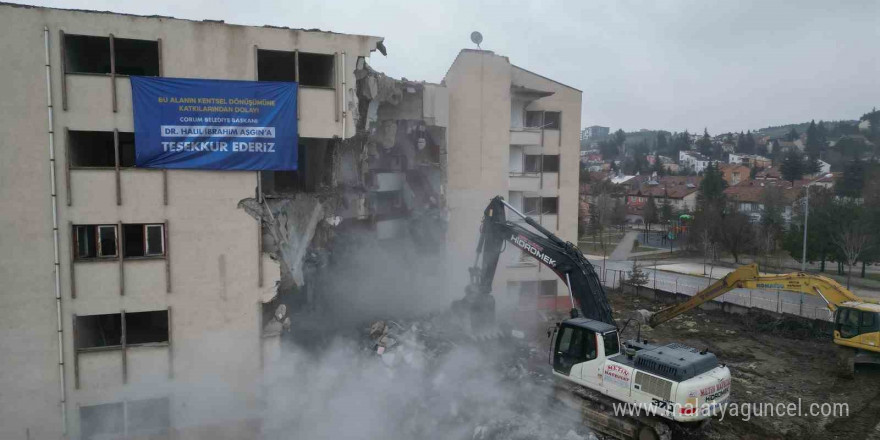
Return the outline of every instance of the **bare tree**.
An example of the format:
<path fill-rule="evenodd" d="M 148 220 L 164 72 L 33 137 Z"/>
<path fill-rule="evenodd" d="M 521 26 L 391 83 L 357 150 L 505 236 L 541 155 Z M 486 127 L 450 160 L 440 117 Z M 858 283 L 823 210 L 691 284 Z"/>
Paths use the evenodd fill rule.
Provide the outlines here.
<path fill-rule="evenodd" d="M 852 268 L 859 259 L 862 254 L 870 247 L 870 242 L 871 236 L 867 227 L 863 222 L 853 222 L 843 227 L 840 232 L 834 235 L 833 241 L 840 250 L 845 259 L 846 264 L 850 267 L 847 273 L 847 282 L 846 287 L 850 289 L 850 281 Z"/>
<path fill-rule="evenodd" d="M 736 263 L 739 263 L 739 256 L 744 252 L 751 250 L 755 242 L 754 229 L 747 216 L 740 213 L 731 213 L 724 216 L 718 231 L 718 240 L 725 250 L 731 253 Z"/>

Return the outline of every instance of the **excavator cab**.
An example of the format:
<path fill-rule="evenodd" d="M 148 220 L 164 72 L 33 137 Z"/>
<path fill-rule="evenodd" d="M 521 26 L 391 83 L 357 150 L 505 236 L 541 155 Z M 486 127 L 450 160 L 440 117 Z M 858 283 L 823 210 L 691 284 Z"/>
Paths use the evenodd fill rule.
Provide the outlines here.
<path fill-rule="evenodd" d="M 838 308 L 835 313 L 834 338 L 837 343 L 855 348 L 876 349 L 880 346 L 880 312 L 872 310 L 866 310 L 855 307 L 844 306 Z"/>

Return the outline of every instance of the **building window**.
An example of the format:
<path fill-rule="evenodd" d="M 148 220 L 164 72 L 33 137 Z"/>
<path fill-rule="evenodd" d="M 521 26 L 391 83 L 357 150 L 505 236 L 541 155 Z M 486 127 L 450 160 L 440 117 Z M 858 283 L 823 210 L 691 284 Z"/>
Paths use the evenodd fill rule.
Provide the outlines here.
<path fill-rule="evenodd" d="M 258 81 L 273 81 L 294 82 L 296 79 L 295 75 L 296 69 L 296 56 L 295 52 L 291 52 L 270 50 L 258 50 L 257 56 L 258 60 Z"/>
<path fill-rule="evenodd" d="M 334 88 L 334 73 L 335 55 L 308 53 L 299 52 L 299 83 L 304 86 L 327 87 Z"/>
<path fill-rule="evenodd" d="M 64 42 L 65 56 L 66 62 L 65 69 L 67 73 L 107 74 L 111 73 L 111 60 L 109 37 L 105 37 L 74 35 L 65 35 Z"/>
<path fill-rule="evenodd" d="M 167 310 L 125 313 L 126 345 L 133 345 L 155 343 L 167 343 L 169 340 L 169 331 L 168 314 Z"/>
<path fill-rule="evenodd" d="M 534 298 L 538 296 L 557 296 L 557 280 L 541 280 L 539 281 L 514 281 L 508 282 L 508 293 L 516 294 L 522 299 Z"/>
<path fill-rule="evenodd" d="M 164 231 L 164 224 L 123 224 L 124 248 L 124 257 L 145 257 L 162 256 L 165 254 Z"/>
<path fill-rule="evenodd" d="M 560 155 L 543 155 L 543 162 L 542 166 L 543 172 L 553 172 L 558 173 L 560 166 Z"/>
<path fill-rule="evenodd" d="M 115 66 L 116 74 L 125 75 L 152 76 L 159 76 L 159 58 L 158 41 L 114 38 L 114 48 Z"/>
<path fill-rule="evenodd" d="M 135 167 L 135 162 L 136 158 L 135 151 L 135 142 L 134 133 L 130 132 L 119 132 L 119 166 L 122 168 L 126 168 Z"/>
<path fill-rule="evenodd" d="M 527 215 L 536 215 L 540 213 L 541 201 L 541 197 L 523 197 L 523 212 Z"/>
<path fill-rule="evenodd" d="M 169 339 L 169 326 L 167 310 L 125 313 L 125 326 L 122 325 L 123 317 L 122 313 L 77 316 L 75 323 L 75 346 L 77 350 L 97 348 L 110 348 L 121 347 L 124 336 L 127 345 L 134 345 L 156 343 L 167 343 Z"/>
<path fill-rule="evenodd" d="M 69 160 L 71 168 L 116 168 L 116 154 L 114 146 L 114 132 L 108 131 L 76 131 L 70 130 L 67 136 Z M 134 132 L 119 132 L 119 167 L 131 167 L 135 166 Z"/>
<path fill-rule="evenodd" d="M 65 69 L 66 73 L 105 74 L 111 74 L 111 58 L 112 56 L 117 74 L 125 75 L 159 76 L 159 60 L 158 41 L 114 38 L 114 53 L 110 53 L 110 38 L 98 36 L 70 35 L 65 35 L 64 42 L 65 58 L 66 62 Z"/>
<path fill-rule="evenodd" d="M 539 173 L 541 170 L 541 155 L 523 155 L 523 173 Z"/>
<path fill-rule="evenodd" d="M 541 197 L 542 214 L 558 214 L 558 197 Z"/>
<path fill-rule="evenodd" d="M 526 127 L 533 128 L 540 128 L 543 126 L 544 116 L 544 111 L 526 111 Z"/>
<path fill-rule="evenodd" d="M 561 112 L 555 111 L 545 111 L 544 116 L 543 127 L 546 129 L 550 129 L 559 130 L 561 126 Z"/>
<path fill-rule="evenodd" d="M 121 318 L 121 314 L 110 314 L 79 316 L 76 317 L 75 339 L 75 349 L 84 349 L 121 346 L 122 331 Z"/>
<path fill-rule="evenodd" d="M 79 407 L 81 438 L 85 440 L 91 440 L 135 436 L 150 436 L 149 439 L 167 435 L 170 429 L 170 403 L 168 397 L 112 403 Z"/>
<path fill-rule="evenodd" d="M 558 197 L 523 197 L 523 207 L 525 215 L 550 214 L 558 214 Z"/>
<path fill-rule="evenodd" d="M 82 260 L 101 258 L 118 258 L 118 237 L 116 225 L 74 225 L 74 247 L 76 250 L 75 259 Z"/>

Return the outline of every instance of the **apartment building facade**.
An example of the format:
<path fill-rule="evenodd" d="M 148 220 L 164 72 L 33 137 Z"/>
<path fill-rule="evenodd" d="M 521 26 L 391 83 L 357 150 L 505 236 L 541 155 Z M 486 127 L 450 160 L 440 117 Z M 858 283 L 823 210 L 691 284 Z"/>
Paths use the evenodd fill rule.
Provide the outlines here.
<path fill-rule="evenodd" d="M 444 81 L 449 93 L 448 164 L 448 192 L 449 226 L 447 240 L 450 276 L 455 289 L 462 293 L 466 283 L 467 266 L 472 265 L 483 211 L 493 195 L 502 195 L 513 205 L 565 240 L 577 241 L 579 150 L 582 91 L 511 64 L 509 58 L 486 51 L 465 49 L 461 51 L 446 74 Z M 510 245 L 502 256 L 493 288 L 499 313 L 525 316 L 538 310 L 570 308 L 567 288 L 554 273 Z"/>
<path fill-rule="evenodd" d="M 279 264 L 263 252 L 261 225 L 237 206 L 242 199 L 262 197 L 261 186 L 276 188 L 280 181 L 306 187 L 312 179 L 308 167 L 335 138 L 346 139 L 355 133 L 354 65 L 381 45 L 382 38 L 282 28 L 237 26 L 217 22 L 42 8 L 0 4 L 0 23 L 4 44 L 0 45 L 0 130 L 3 213 L 0 231 L 0 279 L 4 283 L 0 306 L 0 439 L 125 438 L 253 438 L 260 429 L 260 415 L 264 407 L 262 375 L 266 357 L 278 353 L 278 337 L 264 331 L 265 303 L 272 298 L 279 278 Z M 133 123 L 130 75 L 247 80 L 297 81 L 302 172 L 292 175 L 249 171 L 158 170 L 134 168 Z"/>

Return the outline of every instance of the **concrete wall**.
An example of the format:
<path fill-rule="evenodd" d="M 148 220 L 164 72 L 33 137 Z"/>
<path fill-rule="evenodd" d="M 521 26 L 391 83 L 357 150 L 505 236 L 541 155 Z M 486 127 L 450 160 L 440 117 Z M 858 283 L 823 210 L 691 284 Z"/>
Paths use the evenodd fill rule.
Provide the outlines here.
<path fill-rule="evenodd" d="M 236 206 L 240 199 L 255 196 L 256 172 L 167 171 L 168 204 L 164 204 L 162 171 L 127 169 L 120 171 L 121 205 L 117 205 L 114 170 L 71 170 L 69 195 L 65 177 L 66 151 L 64 130 L 133 131 L 129 80 L 125 77 L 116 78 L 118 111 L 112 110 L 111 79 L 108 75 L 67 75 L 67 111 L 62 110 L 61 33 L 153 40 L 160 39 L 163 76 L 254 80 L 256 68 L 255 48 L 325 53 L 346 52 L 347 88 L 354 88 L 353 70 L 358 56 L 368 56 L 378 40 L 374 37 L 230 25 L 217 23 L 2 5 L 0 9 L 0 60 L 0 140 L 5 158 L 0 163 L 0 193 L 5 206 L 0 225 L 0 281 L 3 285 L 0 302 L 0 439 L 61 438 L 63 431 L 56 327 L 43 28 L 49 27 L 56 142 L 64 356 L 69 437 L 79 437 L 79 406 L 170 395 L 172 427 L 185 430 L 187 438 L 200 438 L 199 425 L 227 423 L 229 414 L 251 428 L 261 406 L 261 344 L 258 304 L 279 277 L 278 267 L 263 260 L 263 287 L 258 287 L 258 223 Z M 128 384 L 123 384 L 121 350 L 79 354 L 79 389 L 75 389 L 72 315 L 164 310 L 171 307 L 171 346 L 129 348 L 127 352 Z M 171 292 L 166 292 L 166 259 L 122 262 L 125 296 L 120 295 L 119 262 L 71 262 L 71 224 L 166 222 Z M 335 90 L 302 87 L 300 133 L 304 137 L 329 137 L 343 134 L 342 122 L 338 120 Z M 353 91 L 347 103 L 338 107 L 354 108 Z M 71 278 L 76 280 L 76 298 L 71 297 Z M 348 117 L 347 136 L 354 132 L 353 121 Z M 224 435 L 237 436 L 234 429 Z"/>
<path fill-rule="evenodd" d="M 564 239 L 575 241 L 577 233 L 577 215 L 581 92 L 510 64 L 508 58 L 486 51 L 462 50 L 444 78 L 450 97 L 448 200 L 450 215 L 448 249 L 451 259 L 449 280 L 454 280 L 452 296 L 461 296 L 467 280 L 467 267 L 472 264 L 483 211 L 492 196 L 501 195 L 520 207 L 522 195 L 559 197 L 559 215 L 543 215 L 537 220 Z M 506 281 L 541 280 L 559 279 L 554 273 L 541 266 L 519 264 L 519 250 L 509 248 L 501 258 L 493 289 L 499 310 L 517 308 L 518 298 L 506 293 Z M 510 171 L 519 165 L 523 154 L 560 154 L 560 173 L 545 173 L 540 179 L 532 176 L 510 177 Z M 546 129 L 536 134 L 510 130 L 521 128 L 524 110 L 562 111 L 561 131 Z M 511 94 L 511 85 L 555 93 L 550 96 L 535 100 L 523 108 L 524 99 Z M 561 281 L 557 285 L 559 295 L 568 295 L 565 285 Z M 511 142 L 514 134 L 517 141 Z"/>

